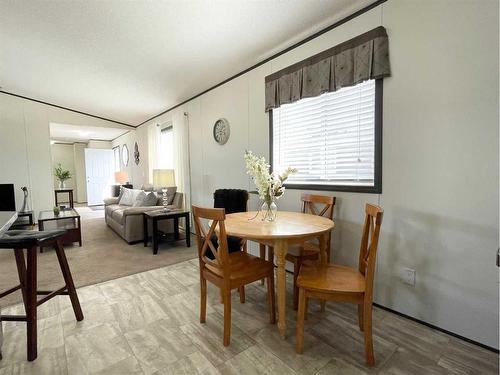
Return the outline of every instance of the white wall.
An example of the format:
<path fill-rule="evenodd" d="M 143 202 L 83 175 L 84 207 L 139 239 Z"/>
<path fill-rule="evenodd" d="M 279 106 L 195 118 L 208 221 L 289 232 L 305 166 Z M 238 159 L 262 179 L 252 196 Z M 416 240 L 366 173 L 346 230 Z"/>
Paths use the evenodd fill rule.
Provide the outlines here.
<path fill-rule="evenodd" d="M 120 168 L 128 173 L 129 177 L 129 181 L 133 184 L 134 188 L 139 188 L 144 184 L 149 183 L 148 166 L 148 149 L 147 128 L 143 126 L 136 130 L 132 130 L 117 138 L 112 143 L 112 148 L 119 146 L 120 148 Z M 129 161 L 127 166 L 123 165 L 122 154 L 122 147 L 126 144 L 129 151 Z M 135 142 L 137 142 L 140 155 L 140 160 L 138 166 L 135 162 L 134 153 L 134 148 Z"/>
<path fill-rule="evenodd" d="M 21 186 L 27 186 L 30 192 L 31 204 L 35 212 L 35 221 L 39 210 L 49 210 L 54 206 L 52 163 L 50 148 L 49 123 L 53 122 L 77 125 L 107 127 L 109 126 L 127 128 L 118 124 L 102 120 L 5 94 L 0 93 L 0 155 L 3 161 L 0 165 L 0 183 L 15 183 L 17 209 L 22 205 L 22 195 Z"/>
<path fill-rule="evenodd" d="M 84 151 L 88 144 L 82 143 L 75 143 L 73 146 L 74 159 L 75 169 L 75 181 L 74 181 L 76 188 L 76 196 L 75 198 L 76 202 L 81 203 L 87 202 L 87 190 L 86 179 L 85 156 L 85 151 Z"/>
<path fill-rule="evenodd" d="M 72 178 L 66 181 L 66 187 L 76 190 L 76 174 L 74 152 L 74 145 L 72 144 L 55 143 L 51 145 L 52 165 L 52 172 L 61 163 L 62 168 L 68 170 L 71 174 Z M 59 181 L 54 174 L 53 179 L 54 187 L 59 187 Z"/>
<path fill-rule="evenodd" d="M 333 261 L 353 265 L 357 262 L 364 203 L 380 203 L 386 209 L 379 249 L 375 302 L 498 349 L 498 272 L 494 264 L 494 256 L 498 241 L 498 3 L 494 1 L 424 1 L 390 0 L 380 6 L 289 52 L 203 95 L 139 128 L 137 132 L 151 124 L 165 122 L 185 111 L 189 112 L 192 204 L 212 206 L 212 191 L 225 187 L 253 188 L 246 175 L 243 158 L 245 148 L 268 157 L 268 118 L 264 111 L 264 77 L 269 74 L 380 25 L 385 26 L 389 36 L 392 76 L 384 81 L 383 150 L 383 195 L 330 192 L 338 198 L 333 246 Z M 227 117 L 231 127 L 231 138 L 225 146 L 219 146 L 212 139 L 212 124 L 220 117 Z M 289 190 L 279 204 L 280 210 L 298 210 L 301 191 Z M 417 286 L 410 287 L 400 282 L 398 276 L 403 266 L 417 270 Z"/>

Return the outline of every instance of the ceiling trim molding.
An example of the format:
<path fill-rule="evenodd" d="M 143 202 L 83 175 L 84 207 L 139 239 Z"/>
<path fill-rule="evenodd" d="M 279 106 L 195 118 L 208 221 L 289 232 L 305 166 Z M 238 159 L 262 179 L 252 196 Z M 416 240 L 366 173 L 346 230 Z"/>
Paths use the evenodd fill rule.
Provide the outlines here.
<path fill-rule="evenodd" d="M 329 31 L 330 31 L 355 18 L 386 2 L 388 0 L 377 0 L 372 3 L 357 11 L 307 37 L 289 47 L 288 47 L 281 51 L 276 53 L 269 57 L 244 70 L 205 90 L 167 109 L 135 126 L 137 128 L 158 117 L 163 115 L 168 112 L 185 104 L 192 100 L 197 98 L 206 93 L 213 90 L 246 73 L 280 56 L 314 39 Z"/>
<path fill-rule="evenodd" d="M 168 112 L 181 106 L 201 96 L 208 92 L 213 90 L 270 61 L 328 32 L 386 2 L 388 0 L 377 0 L 372 3 L 357 11 L 307 37 L 284 49 L 240 72 L 201 92 L 173 106 L 172 106 L 158 114 L 151 117 L 137 125 L 133 125 L 99 116 L 51 103 L 46 102 L 6 91 L 0 90 L 0 94 L 4 94 L 13 96 L 43 104 L 91 117 L 129 127 L 135 129 L 163 115 Z"/>
<path fill-rule="evenodd" d="M 6 91 L 0 90 L 0 93 L 16 97 L 46 105 L 50 106 L 69 111 L 83 115 L 91 117 L 110 122 L 114 123 L 133 128 L 136 128 L 137 126 L 132 125 L 118 121 L 91 114 L 77 110 L 69 108 L 55 104 L 46 102 L 28 97 Z"/>

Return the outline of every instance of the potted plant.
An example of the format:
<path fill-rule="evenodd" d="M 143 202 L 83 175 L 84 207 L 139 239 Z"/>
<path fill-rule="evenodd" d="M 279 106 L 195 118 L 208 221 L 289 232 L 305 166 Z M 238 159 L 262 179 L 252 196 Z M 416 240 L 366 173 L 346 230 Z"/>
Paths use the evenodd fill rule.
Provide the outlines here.
<path fill-rule="evenodd" d="M 65 189 L 66 187 L 66 183 L 65 185 L 66 180 L 68 180 L 72 178 L 72 176 L 69 170 L 67 170 L 63 169 L 61 164 L 59 163 L 57 167 L 55 168 L 54 173 L 56 177 L 59 181 L 59 188 L 61 189 Z"/>

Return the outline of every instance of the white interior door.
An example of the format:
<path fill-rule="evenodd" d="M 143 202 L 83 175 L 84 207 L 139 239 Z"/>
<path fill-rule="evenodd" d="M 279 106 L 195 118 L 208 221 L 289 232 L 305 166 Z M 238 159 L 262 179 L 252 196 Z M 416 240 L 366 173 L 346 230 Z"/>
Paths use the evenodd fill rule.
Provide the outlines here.
<path fill-rule="evenodd" d="M 86 180 L 87 186 L 87 202 L 89 206 L 98 205 L 102 205 L 104 199 L 109 197 L 111 192 L 110 186 L 114 180 L 114 168 L 113 151 L 109 149 L 95 149 L 85 148 L 85 155 Z"/>

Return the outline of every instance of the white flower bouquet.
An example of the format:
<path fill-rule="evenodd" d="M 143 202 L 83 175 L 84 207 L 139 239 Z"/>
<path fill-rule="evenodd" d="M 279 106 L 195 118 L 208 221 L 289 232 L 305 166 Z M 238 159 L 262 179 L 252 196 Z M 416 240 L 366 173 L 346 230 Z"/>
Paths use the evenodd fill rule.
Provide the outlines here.
<path fill-rule="evenodd" d="M 275 216 L 276 207 L 274 203 L 274 199 L 278 199 L 284 194 L 285 190 L 284 183 L 290 175 L 298 171 L 294 168 L 288 168 L 280 174 L 274 172 L 270 173 L 270 165 L 266 162 L 265 158 L 254 155 L 251 151 L 246 151 L 244 156 L 246 164 L 247 174 L 251 176 L 256 186 L 257 191 L 251 191 L 250 193 L 258 194 L 260 199 L 264 202 L 263 208 L 267 204 L 267 211 L 272 210 L 272 205 L 274 205 L 274 217 L 269 218 L 265 217 L 266 220 L 273 221 Z"/>

